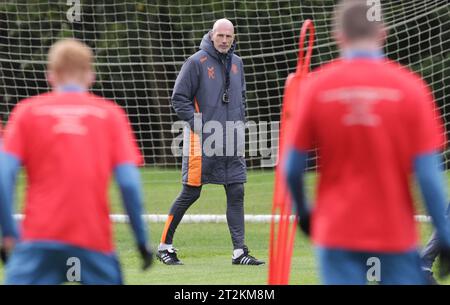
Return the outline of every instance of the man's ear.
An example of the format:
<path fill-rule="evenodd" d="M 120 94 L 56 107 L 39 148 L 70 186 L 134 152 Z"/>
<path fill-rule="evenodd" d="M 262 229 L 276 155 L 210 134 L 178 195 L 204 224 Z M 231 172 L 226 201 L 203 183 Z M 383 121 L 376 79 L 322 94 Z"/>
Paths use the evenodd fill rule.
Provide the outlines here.
<path fill-rule="evenodd" d="M 334 39 L 336 42 L 338 46 L 342 46 L 345 45 L 346 40 L 344 34 L 343 36 L 342 32 L 338 31 L 334 31 L 333 34 Z"/>
<path fill-rule="evenodd" d="M 95 84 L 96 79 L 96 75 L 94 71 L 90 71 L 88 75 L 87 82 L 87 87 L 89 88 Z"/>
<path fill-rule="evenodd" d="M 54 87 L 55 83 L 55 80 L 54 73 L 50 72 L 52 71 L 47 71 L 46 74 L 47 82 L 51 85 L 49 86 Z"/>
<path fill-rule="evenodd" d="M 379 42 L 379 44 L 382 46 L 386 43 L 388 35 L 388 29 L 387 29 L 384 27 L 382 27 L 379 32 L 379 38 L 378 36 Z"/>

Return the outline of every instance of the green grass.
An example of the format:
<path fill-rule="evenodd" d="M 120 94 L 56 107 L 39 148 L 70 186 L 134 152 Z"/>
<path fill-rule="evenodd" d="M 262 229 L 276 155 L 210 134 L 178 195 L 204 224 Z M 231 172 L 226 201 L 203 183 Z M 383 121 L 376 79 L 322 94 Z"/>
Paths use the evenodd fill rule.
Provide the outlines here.
<path fill-rule="evenodd" d="M 125 224 L 115 224 L 115 242 L 122 266 L 126 284 L 133 284 L 267 284 L 267 266 L 231 266 L 231 254 L 232 246 L 227 225 L 223 223 L 213 223 L 189 224 L 183 223 L 178 228 L 174 243 L 175 247 L 179 248 L 179 256 L 185 264 L 184 266 L 166 266 L 157 261 L 150 270 L 143 273 L 140 269 L 140 261 L 129 226 Z M 175 170 L 167 170 L 147 169 L 142 171 L 143 180 L 145 191 L 145 207 L 146 213 L 157 214 L 166 214 L 175 198 L 180 190 L 180 172 Z M 272 203 L 272 193 L 273 171 L 250 171 L 246 185 L 245 204 L 245 213 L 250 214 L 270 214 Z M 291 284 L 318 284 L 319 281 L 314 251 L 309 241 L 304 238 L 302 234 L 297 234 L 292 263 Z M 203 188 L 201 197 L 187 213 L 193 214 L 224 214 L 226 207 L 225 193 L 222 186 L 208 185 Z M 246 242 L 250 249 L 252 254 L 268 262 L 269 224 L 255 224 L 247 223 L 246 228 Z M 163 228 L 163 224 L 149 224 L 152 246 L 156 248 Z M 112 200 L 111 213 L 123 213 L 117 190 L 113 185 L 110 192 Z M 430 224 L 420 224 L 421 244 L 425 243 L 430 234 Z M 22 202 L 24 186 L 22 176 L 19 183 L 18 199 Z M 312 174 L 308 178 L 308 184 L 313 186 L 315 178 Z M 3 280 L 3 269 L 0 268 L 0 280 Z M 311 194 L 314 188 L 309 187 Z M 450 284 L 450 280 L 443 283 Z"/>

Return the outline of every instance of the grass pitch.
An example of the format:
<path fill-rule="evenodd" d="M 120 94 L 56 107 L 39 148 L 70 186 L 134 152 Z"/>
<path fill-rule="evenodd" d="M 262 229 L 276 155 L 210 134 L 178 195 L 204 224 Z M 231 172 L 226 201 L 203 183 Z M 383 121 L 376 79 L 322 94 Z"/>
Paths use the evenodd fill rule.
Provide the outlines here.
<path fill-rule="evenodd" d="M 182 223 L 178 228 L 174 241 L 174 246 L 179 249 L 179 258 L 186 264 L 182 266 L 167 266 L 158 261 L 148 271 L 144 272 L 140 269 L 141 262 L 138 255 L 130 227 L 126 224 L 114 224 L 116 248 L 121 262 L 126 284 L 170 284 L 181 285 L 204 284 L 233 284 L 240 285 L 267 284 L 267 264 L 262 266 L 235 266 L 231 264 L 232 245 L 227 225 L 223 223 L 204 223 L 194 224 Z M 166 170 L 144 169 L 142 174 L 145 191 L 145 212 L 151 214 L 166 214 L 181 188 L 180 179 L 180 172 L 176 170 Z M 245 191 L 245 214 L 271 214 L 273 171 L 250 171 Z M 314 250 L 309 241 L 298 233 L 292 263 L 291 284 L 320 284 Z M 203 188 L 201 197 L 191 208 L 187 213 L 194 214 L 224 214 L 226 209 L 225 193 L 222 186 L 208 185 Z M 250 247 L 251 254 L 268 262 L 269 232 L 270 224 L 262 224 L 246 223 L 246 244 Z M 157 247 L 164 224 L 160 223 L 156 224 L 150 222 L 149 226 L 152 246 Z M 112 186 L 110 192 L 112 200 L 111 213 L 124 213 L 120 203 L 120 199 L 116 187 Z M 431 232 L 430 224 L 420 224 L 421 244 L 425 243 Z M 22 203 L 24 186 L 22 176 L 19 182 L 18 199 Z M 308 176 L 308 184 L 314 185 L 314 176 Z M 0 280 L 3 281 L 3 268 L 0 267 Z M 450 284 L 450 278 L 442 283 Z M 22 211 L 19 205 L 18 212 Z M 314 188 L 310 187 L 311 193 Z M 424 212 L 420 206 L 419 210 Z"/>

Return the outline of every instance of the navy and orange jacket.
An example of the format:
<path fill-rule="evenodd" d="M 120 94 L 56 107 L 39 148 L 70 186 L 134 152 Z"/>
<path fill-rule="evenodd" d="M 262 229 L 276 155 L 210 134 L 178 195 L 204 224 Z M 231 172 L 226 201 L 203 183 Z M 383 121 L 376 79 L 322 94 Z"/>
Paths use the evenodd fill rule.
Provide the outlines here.
<path fill-rule="evenodd" d="M 192 186 L 199 186 L 205 184 L 221 184 L 244 183 L 246 179 L 246 166 L 243 152 L 245 148 L 245 80 L 242 59 L 234 54 L 235 43 L 226 56 L 217 52 L 211 40 L 210 32 L 205 34 L 200 45 L 200 50 L 186 60 L 176 80 L 172 96 L 172 105 L 179 118 L 190 125 L 185 129 L 183 145 L 182 179 L 183 183 Z M 231 132 L 227 140 L 226 133 L 226 121 L 237 125 L 240 132 Z M 196 113 L 201 115 L 200 129 L 194 131 L 194 117 Z M 228 102 L 223 101 L 226 85 L 226 78 L 229 74 Z M 207 130 L 208 121 L 211 126 L 219 124 L 223 132 L 217 133 L 216 129 Z M 214 150 L 207 149 L 211 146 Z M 212 141 L 215 145 L 209 145 Z"/>

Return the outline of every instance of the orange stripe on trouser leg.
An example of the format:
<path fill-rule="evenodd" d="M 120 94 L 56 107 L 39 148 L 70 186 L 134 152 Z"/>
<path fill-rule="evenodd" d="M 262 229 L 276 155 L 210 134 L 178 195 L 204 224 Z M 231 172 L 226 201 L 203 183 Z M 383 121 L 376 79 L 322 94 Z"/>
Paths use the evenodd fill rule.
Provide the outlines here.
<path fill-rule="evenodd" d="M 189 161 L 188 164 L 188 175 L 187 184 L 190 186 L 201 186 L 202 161 L 202 151 L 199 137 L 196 133 L 191 130 L 190 133 Z"/>
<path fill-rule="evenodd" d="M 161 239 L 161 243 L 165 243 L 167 235 L 170 225 L 171 224 L 174 217 L 174 215 L 169 215 L 167 220 L 165 224 L 165 225 Z"/>

